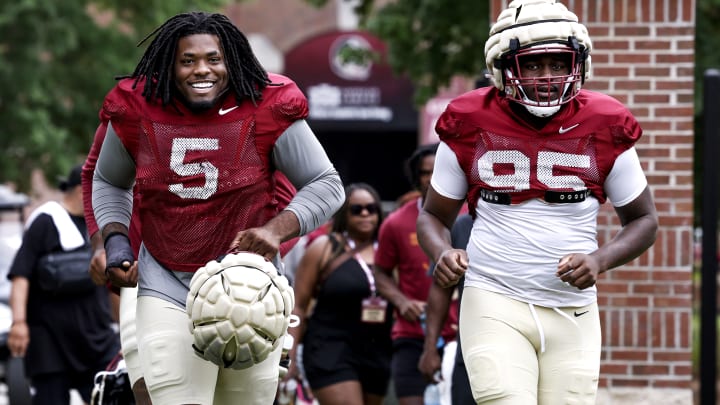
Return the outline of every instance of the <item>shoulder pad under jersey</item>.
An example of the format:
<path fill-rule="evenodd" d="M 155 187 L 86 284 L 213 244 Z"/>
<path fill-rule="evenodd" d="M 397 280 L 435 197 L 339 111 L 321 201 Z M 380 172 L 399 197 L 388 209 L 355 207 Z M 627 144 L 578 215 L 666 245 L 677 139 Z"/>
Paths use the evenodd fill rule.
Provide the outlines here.
<path fill-rule="evenodd" d="M 143 88 L 143 81 L 138 82 L 136 87 L 134 78 L 127 78 L 122 80 L 108 92 L 104 100 L 100 113 L 100 120 L 105 121 L 111 120 L 117 122 L 127 119 L 129 114 L 134 116 L 134 111 L 138 104 L 144 102 L 144 97 L 142 96 Z"/>
<path fill-rule="evenodd" d="M 273 118 L 279 123 L 285 122 L 290 123 L 307 117 L 309 112 L 307 99 L 295 82 L 288 77 L 276 74 L 268 74 L 272 83 L 264 89 L 262 105 L 266 106 L 271 113 Z"/>
<path fill-rule="evenodd" d="M 462 137 L 475 131 L 478 127 L 472 123 L 478 121 L 483 122 L 480 116 L 486 111 L 490 110 L 489 102 L 494 98 L 494 88 L 487 87 L 474 90 L 463 94 L 457 97 L 450 102 L 445 110 L 438 119 L 435 129 L 442 141 L 452 138 Z"/>
<path fill-rule="evenodd" d="M 582 89 L 576 98 L 580 104 L 579 109 L 582 117 L 594 122 L 599 126 L 604 126 L 608 128 L 612 138 L 612 143 L 618 146 L 623 150 L 627 149 L 634 145 L 642 135 L 642 130 L 636 119 L 625 105 L 616 99 L 604 94 L 590 91 Z"/>

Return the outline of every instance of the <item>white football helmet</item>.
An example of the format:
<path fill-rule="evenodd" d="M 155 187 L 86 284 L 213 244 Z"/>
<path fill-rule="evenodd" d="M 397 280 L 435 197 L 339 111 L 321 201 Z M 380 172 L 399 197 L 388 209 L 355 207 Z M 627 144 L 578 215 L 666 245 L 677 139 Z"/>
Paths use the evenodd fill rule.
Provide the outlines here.
<path fill-rule="evenodd" d="M 485 50 L 487 68 L 492 73 L 491 78 L 495 87 L 502 91 L 512 100 L 524 105 L 530 113 L 542 117 L 547 117 L 557 112 L 562 104 L 569 102 L 577 95 L 585 79 L 590 76 L 592 44 L 586 27 L 578 22 L 577 16 L 556 0 L 514 0 L 499 15 L 497 21 L 491 28 Z M 528 56 L 549 53 L 556 54 L 569 64 L 570 70 L 568 74 L 528 78 L 522 77 L 520 73 L 520 60 Z M 555 88 L 560 97 L 540 99 L 528 95 L 540 93 L 548 94 L 547 88 Z"/>
<path fill-rule="evenodd" d="M 190 329 L 193 336 L 193 347 L 199 356 L 223 367 L 237 369 L 244 369 L 263 361 L 276 349 L 286 334 L 294 304 L 294 294 L 286 278 L 278 273 L 274 265 L 259 255 L 246 252 L 225 255 L 220 261 L 211 261 L 196 271 L 191 281 L 186 303 L 186 311 L 190 319 Z"/>

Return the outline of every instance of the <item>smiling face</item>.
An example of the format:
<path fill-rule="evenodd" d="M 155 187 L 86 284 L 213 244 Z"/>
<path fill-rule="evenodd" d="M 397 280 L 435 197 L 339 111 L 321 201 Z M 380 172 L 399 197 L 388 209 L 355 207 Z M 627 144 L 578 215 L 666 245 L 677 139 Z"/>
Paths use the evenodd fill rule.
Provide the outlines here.
<path fill-rule="evenodd" d="M 175 58 L 174 71 L 174 79 L 176 87 L 185 100 L 189 108 L 194 111 L 201 111 L 211 108 L 227 89 L 229 84 L 229 79 L 224 56 L 218 36 L 207 34 L 194 34 L 181 38 L 178 42 Z"/>

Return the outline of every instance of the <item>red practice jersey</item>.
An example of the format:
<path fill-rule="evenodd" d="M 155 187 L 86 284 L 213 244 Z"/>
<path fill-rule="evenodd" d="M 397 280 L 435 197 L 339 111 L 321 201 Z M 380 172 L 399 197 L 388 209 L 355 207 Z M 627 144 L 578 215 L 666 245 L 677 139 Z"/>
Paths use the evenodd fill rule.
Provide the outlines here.
<path fill-rule="evenodd" d="M 294 122 L 308 115 L 307 99 L 290 79 L 279 75 L 269 75 L 273 83 L 263 91 L 263 99 L 254 104 L 247 100 L 238 104 L 235 98 L 230 96 L 213 108 L 201 113 L 193 113 L 180 103 L 163 106 L 159 103 L 147 103 L 142 93 L 142 82 L 133 90 L 134 79 L 124 79 L 107 95 L 101 113 L 101 120 L 111 122 L 121 141 L 136 163 L 136 188 L 140 195 L 139 208 L 142 241 L 156 260 L 168 269 L 192 272 L 226 252 L 237 231 L 263 225 L 288 203 L 279 200 L 281 194 L 286 201 L 293 192 L 277 192 L 277 181 L 271 160 L 271 152 L 278 137 Z"/>
<path fill-rule="evenodd" d="M 427 302 L 432 279 L 430 272 L 430 261 L 418 243 L 416 228 L 416 224 L 419 213 L 419 198 L 406 203 L 390 214 L 382 224 L 379 233 L 378 248 L 375 254 L 375 264 L 385 269 L 397 269 L 398 280 L 397 281 L 399 290 L 410 299 Z M 418 338 L 422 339 L 425 335 L 419 322 L 410 322 L 398 315 L 392 329 L 392 338 Z M 446 322 L 441 332 L 442 337 L 447 341 L 455 340 L 456 330 L 452 325 L 457 325 L 457 301 L 452 301 Z"/>
<path fill-rule="evenodd" d="M 533 198 L 544 198 L 551 202 L 569 202 L 592 194 L 602 204 L 606 199 L 603 184 L 617 157 L 635 144 L 643 132 L 636 120 L 620 102 L 603 94 L 583 90 L 541 129 L 536 129 L 517 117 L 510 107 L 510 101 L 500 95 L 495 87 L 486 87 L 466 93 L 453 101 L 439 119 L 436 128 L 441 140 L 453 150 L 468 180 L 468 201 L 470 213 L 474 215 L 477 200 L 482 197 L 490 202 L 494 199 L 514 204 Z"/>

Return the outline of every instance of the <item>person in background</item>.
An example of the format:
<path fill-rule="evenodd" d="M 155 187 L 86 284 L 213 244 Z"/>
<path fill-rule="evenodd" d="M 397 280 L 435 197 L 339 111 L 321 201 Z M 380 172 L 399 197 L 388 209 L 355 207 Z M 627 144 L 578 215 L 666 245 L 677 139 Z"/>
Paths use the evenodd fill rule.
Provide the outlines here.
<path fill-rule="evenodd" d="M 81 165 L 76 165 L 59 185 L 63 194 L 61 202 L 50 201 L 36 208 L 27 220 L 22 243 L 10 267 L 8 278 L 12 281 L 10 301 L 13 319 L 8 338 L 8 345 L 11 355 L 25 358 L 25 368 L 34 390 L 33 405 L 70 405 L 70 389 L 76 389 L 85 402 L 89 404 L 95 372 L 102 371 L 119 350 L 119 342 L 117 334 L 113 328 L 108 292 L 105 287 L 93 287 L 88 278 L 89 288 L 81 292 L 65 293 L 45 289 L 40 286 L 38 276 L 39 259 L 48 253 L 89 248 L 86 225 L 83 216 L 83 194 L 81 186 Z"/>
<path fill-rule="evenodd" d="M 485 46 L 486 61 L 495 86 L 473 90 L 452 100 L 435 126 L 441 140 L 430 188 L 417 222 L 420 245 L 436 264 L 433 277 L 441 287 L 451 287 L 465 276 L 459 326 L 462 351 L 476 403 L 529 404 L 595 404 L 600 371 L 601 333 L 596 284 L 601 274 L 637 258 L 654 243 L 658 225 L 657 212 L 635 146 L 643 131 L 629 110 L 613 98 L 581 88 L 590 68 L 592 44 L 585 26 L 562 3 L 552 0 L 514 0 L 501 12 Z M 465 199 L 475 220 L 466 250 L 453 248 L 449 232 Z M 601 246 L 596 239 L 598 210 L 609 199 L 623 228 Z"/>
<path fill-rule="evenodd" d="M 374 273 L 379 294 L 390 302 L 395 309 L 396 315 L 392 330 L 393 349 L 392 366 L 392 381 L 400 405 L 423 405 L 423 394 L 428 383 L 418 368 L 418 363 L 422 352 L 425 333 L 421 321 L 425 317 L 427 297 L 433 280 L 429 273 L 430 261 L 417 242 L 416 227 L 417 218 L 430 182 L 438 144 L 420 145 L 405 163 L 406 175 L 413 188 L 418 191 L 418 196 L 393 211 L 383 223 L 379 233 L 378 248 L 375 255 Z M 454 340 L 456 335 L 457 315 L 457 304 L 450 312 L 442 332 L 445 343 Z M 438 347 L 434 349 L 439 360 Z"/>
<path fill-rule="evenodd" d="M 414 189 L 405 193 L 398 197 L 395 201 L 395 207 L 400 207 L 404 205 L 408 202 L 416 200 L 416 199 L 421 197 L 420 193 L 418 190 Z"/>
<path fill-rule="evenodd" d="M 422 353 L 418 366 L 423 375 L 428 381 L 432 381 L 446 362 L 446 356 L 451 355 L 448 350 L 444 350 L 442 362 L 437 355 L 437 345 L 441 329 L 445 323 L 453 298 L 454 292 L 458 291 L 458 301 L 462 300 L 463 280 L 461 277 L 455 288 L 442 288 L 435 281 L 431 286 L 427 302 L 426 311 L 427 315 L 426 326 L 427 330 Z M 467 372 L 461 350 L 460 339 L 456 339 L 456 347 L 453 356 L 454 360 L 450 375 L 450 404 L 455 405 L 465 405 L 474 403 Z M 466 213 L 459 216 L 451 230 L 451 245 L 457 249 L 465 249 L 469 240 L 472 227 L 473 219 L 470 214 Z M 441 376 L 447 378 L 444 368 Z M 458 336 L 462 333 L 458 328 Z"/>
<path fill-rule="evenodd" d="M 141 368 L 153 404 L 270 404 L 276 394 L 282 344 L 264 361 L 242 370 L 224 368 L 199 357 L 193 349 L 185 307 L 190 280 L 197 269 L 228 252 L 245 251 L 261 255 L 281 269 L 278 252 L 282 243 L 309 232 L 327 220 L 345 200 L 340 178 L 306 121 L 308 110 L 306 98 L 290 78 L 266 72 L 257 61 L 244 34 L 223 14 L 193 12 L 174 15 L 145 39 L 155 36 L 131 76 L 124 78 L 107 94 L 99 117 L 108 126 L 94 171 L 92 196 L 94 213 L 104 242 L 109 280 L 118 287 L 138 286 L 136 327 Z M 132 269 L 134 254 L 127 235 L 133 206 L 133 186 L 137 186 L 141 244 L 136 273 Z M 275 171 L 282 172 L 298 191 L 286 208 L 279 208 Z"/>
<path fill-rule="evenodd" d="M 372 270 L 379 229 L 383 219 L 380 196 L 373 187 L 364 183 L 352 183 L 345 188 L 346 201 L 332 219 L 331 233 L 318 237 L 310 244 L 297 269 L 295 281 L 295 307 L 293 311 L 301 320 L 300 326 L 290 330 L 296 342 L 303 342 L 302 361 L 306 378 L 315 397 L 321 405 L 381 405 L 387 392 L 390 376 L 392 307 L 377 294 L 376 282 Z M 293 349 L 289 354 L 292 360 L 286 380 L 299 378 L 297 350 Z"/>

